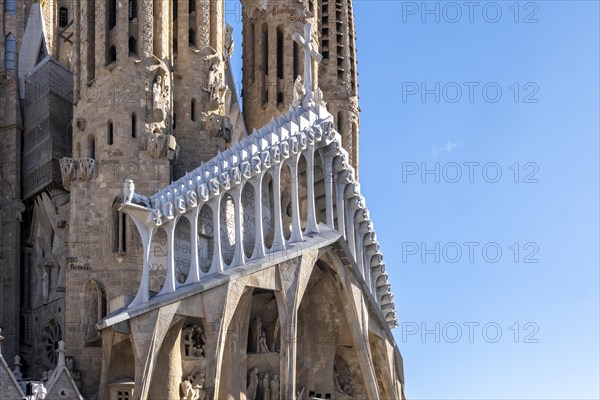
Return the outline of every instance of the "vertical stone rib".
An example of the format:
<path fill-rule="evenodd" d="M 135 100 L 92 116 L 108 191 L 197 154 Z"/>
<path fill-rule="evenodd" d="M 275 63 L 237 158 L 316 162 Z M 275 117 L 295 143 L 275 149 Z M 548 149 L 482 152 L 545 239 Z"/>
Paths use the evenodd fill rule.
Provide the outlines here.
<path fill-rule="evenodd" d="M 261 258 L 265 256 L 264 237 L 263 231 L 262 210 L 262 178 L 264 173 L 261 173 L 253 178 L 252 184 L 254 188 L 255 192 L 255 226 L 256 230 L 255 237 L 255 248 L 252 255 L 253 260 Z"/>
<path fill-rule="evenodd" d="M 293 161 L 291 158 L 288 164 L 290 169 L 291 188 L 292 204 L 292 230 L 289 242 L 301 242 L 303 239 L 301 227 L 300 216 L 299 204 L 298 187 L 298 155 L 295 155 Z"/>
<path fill-rule="evenodd" d="M 211 208 L 213 212 L 213 258 L 211 266 L 209 273 L 219 273 L 223 272 L 223 264 L 221 244 L 220 216 L 220 206 L 221 194 L 212 199 L 208 203 Z"/>
<path fill-rule="evenodd" d="M 175 218 L 167 223 L 164 228 L 167 234 L 167 273 L 163 287 L 159 294 L 171 293 L 176 290 L 175 277 L 175 256 L 174 251 L 175 229 L 178 219 L 179 218 Z"/>
<path fill-rule="evenodd" d="M 274 233 L 273 244 L 270 251 L 275 251 L 282 250 L 285 246 L 285 241 L 283 233 L 282 224 L 281 195 L 281 164 L 277 164 L 272 168 L 271 173 L 273 180 L 274 213 Z"/>
<path fill-rule="evenodd" d="M 241 265 L 246 265 L 245 257 L 243 245 L 242 224 L 242 220 L 243 218 L 241 205 L 242 185 L 237 185 L 231 192 L 234 203 L 235 233 L 236 237 L 235 254 L 231 264 L 230 268 Z"/>
<path fill-rule="evenodd" d="M 189 213 L 184 215 L 190 223 L 191 227 L 190 231 L 191 241 L 191 264 L 189 273 L 185 283 L 194 283 L 200 281 L 200 266 L 198 254 L 198 221 L 201 204 Z"/>
<path fill-rule="evenodd" d="M 305 230 L 305 234 L 315 233 L 319 233 L 316 221 L 315 207 L 314 194 L 314 147 L 311 147 L 302 153 L 305 155 L 307 165 L 306 169 L 307 179 L 307 222 Z"/>

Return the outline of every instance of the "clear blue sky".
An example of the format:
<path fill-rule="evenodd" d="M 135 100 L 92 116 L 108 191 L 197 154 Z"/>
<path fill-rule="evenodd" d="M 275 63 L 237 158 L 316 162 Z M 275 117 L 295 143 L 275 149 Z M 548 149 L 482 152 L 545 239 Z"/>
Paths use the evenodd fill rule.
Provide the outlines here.
<path fill-rule="evenodd" d="M 599 202 L 599 6 L 597 1 L 481 2 L 418 2 L 355 0 L 361 99 L 360 182 L 377 230 L 392 283 L 401 326 L 393 331 L 404 358 L 407 396 L 411 399 L 599 399 L 599 366 Z M 423 169 L 439 170 L 439 183 L 434 173 L 421 175 Z M 238 38 L 235 51 L 239 57 L 242 44 Z"/>

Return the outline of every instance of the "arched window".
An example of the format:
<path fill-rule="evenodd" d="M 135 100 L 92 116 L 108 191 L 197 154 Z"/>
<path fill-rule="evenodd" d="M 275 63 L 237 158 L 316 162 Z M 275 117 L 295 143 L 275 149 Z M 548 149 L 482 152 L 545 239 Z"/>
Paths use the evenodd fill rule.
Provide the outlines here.
<path fill-rule="evenodd" d="M 65 7 L 60 7 L 59 12 L 59 27 L 64 28 L 67 26 L 69 21 L 68 22 L 69 16 L 68 9 Z"/>
<path fill-rule="evenodd" d="M 196 100 L 194 97 L 191 101 L 191 111 L 190 109 L 191 116 L 191 120 L 194 121 L 196 120 L 195 116 Z"/>
<path fill-rule="evenodd" d="M 299 77 L 299 53 L 298 45 L 294 40 L 293 45 L 293 79 L 295 80 L 298 75 Z"/>
<path fill-rule="evenodd" d="M 108 145 L 112 145 L 114 141 L 114 126 L 112 121 L 110 120 L 109 119 L 107 126 L 107 143 Z"/>
<path fill-rule="evenodd" d="M 16 41 L 15 37 L 10 33 L 5 40 L 5 52 L 6 56 L 5 61 L 6 70 L 14 73 L 15 67 L 16 45 Z"/>
<path fill-rule="evenodd" d="M 6 0 L 5 6 L 6 14 L 9 15 L 15 15 L 16 13 L 16 0 Z"/>
<path fill-rule="evenodd" d="M 129 21 L 131 21 L 137 18 L 137 0 L 129 0 L 128 7 L 128 15 Z"/>
<path fill-rule="evenodd" d="M 137 53 L 137 42 L 135 38 L 136 37 L 131 36 L 129 39 L 128 46 L 129 44 L 129 55 L 136 55 Z"/>
<path fill-rule="evenodd" d="M 137 136 L 137 117 L 135 113 L 134 112 L 131 116 L 131 134 L 132 138 L 136 138 Z"/>

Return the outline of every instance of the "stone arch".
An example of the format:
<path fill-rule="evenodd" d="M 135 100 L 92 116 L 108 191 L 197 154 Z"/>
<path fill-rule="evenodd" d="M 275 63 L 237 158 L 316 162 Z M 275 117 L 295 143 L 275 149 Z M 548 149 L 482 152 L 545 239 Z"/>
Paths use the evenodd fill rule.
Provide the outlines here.
<path fill-rule="evenodd" d="M 236 233 L 235 230 L 235 206 L 233 196 L 226 194 L 222 196 L 220 203 L 220 210 L 219 214 L 220 220 L 220 230 L 221 252 L 222 259 L 225 266 L 231 266 L 235 256 Z"/>
<path fill-rule="evenodd" d="M 275 225 L 274 205 L 273 186 L 273 180 L 270 172 L 266 172 L 262 178 L 262 213 L 263 221 L 262 221 L 264 240 L 265 248 L 270 249 L 273 245 Z"/>
<path fill-rule="evenodd" d="M 153 234 L 150 243 L 150 259 L 149 282 L 150 296 L 154 295 L 160 292 L 165 282 L 168 264 L 167 232 L 164 228 L 160 227 Z"/>
<path fill-rule="evenodd" d="M 203 204 L 200 210 L 198 218 L 198 261 L 200 265 L 200 268 L 203 273 L 208 273 L 210 269 L 212 262 L 214 250 L 214 237 L 213 216 L 213 212 L 211 208 L 208 204 Z"/>
<path fill-rule="evenodd" d="M 242 218 L 242 244 L 244 251 L 244 253 L 247 258 L 251 258 L 256 244 L 256 221 L 255 198 L 255 191 L 254 187 L 251 183 L 247 182 L 243 186 L 241 198 Z"/>
<path fill-rule="evenodd" d="M 150 385 L 147 399 L 180 399 L 180 385 L 182 381 L 183 370 L 182 367 L 181 344 L 181 333 L 185 320 L 182 318 L 176 322 L 170 327 L 163 340 L 159 351 L 156 357 L 156 366 L 153 371 Z"/>
<path fill-rule="evenodd" d="M 178 219 L 175 229 L 174 247 L 175 263 L 175 274 L 176 282 L 183 285 L 186 281 L 191 267 L 192 260 L 191 247 L 191 225 L 189 220 L 185 216 Z"/>
<path fill-rule="evenodd" d="M 345 298 L 343 294 L 339 275 L 320 259 L 314 267 L 309 279 L 298 309 L 297 334 L 296 382 L 296 388 L 304 387 L 308 391 L 315 391 L 322 394 L 330 394 L 335 398 L 349 398 L 348 394 L 343 392 L 340 385 L 336 384 L 336 356 L 343 357 L 344 361 L 348 359 L 348 352 L 357 355 L 350 329 L 357 329 L 348 322 L 345 310 Z M 364 385 L 359 367 L 356 367 L 356 372 L 353 376 L 356 393 L 364 393 Z M 354 398 L 366 398 L 365 394 Z"/>
<path fill-rule="evenodd" d="M 85 342 L 86 346 L 97 346 L 101 344 L 101 337 L 96 328 L 96 324 L 107 315 L 107 300 L 105 288 L 100 282 L 94 279 L 91 279 L 85 284 L 84 288 L 82 310 L 81 308 Z"/>

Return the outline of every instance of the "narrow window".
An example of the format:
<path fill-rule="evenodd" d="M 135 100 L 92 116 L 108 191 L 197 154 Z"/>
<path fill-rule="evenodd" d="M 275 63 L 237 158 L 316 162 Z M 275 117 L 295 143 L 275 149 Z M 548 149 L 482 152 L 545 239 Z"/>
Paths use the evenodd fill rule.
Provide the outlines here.
<path fill-rule="evenodd" d="M 95 160 L 95 153 L 96 155 L 95 148 L 95 139 L 94 135 L 90 135 L 89 134 L 88 139 L 87 157 Z"/>
<path fill-rule="evenodd" d="M 264 72 L 268 77 L 269 66 L 268 64 L 269 54 L 268 33 L 268 26 L 265 22 L 265 24 L 263 24 L 263 35 L 262 39 L 263 50 L 262 52 Z"/>
<path fill-rule="evenodd" d="M 134 112 L 131 116 L 131 134 L 132 138 L 136 138 L 137 136 L 137 118 L 135 113 Z"/>
<path fill-rule="evenodd" d="M 114 126 L 112 121 L 108 121 L 107 128 L 107 143 L 108 145 L 112 145 L 114 140 Z"/>
<path fill-rule="evenodd" d="M 86 66 L 87 72 L 87 80 L 90 81 L 95 78 L 95 11 L 95 0 L 87 0 L 87 28 L 86 33 L 88 45 L 87 48 L 87 62 Z"/>
<path fill-rule="evenodd" d="M 131 36 L 129 39 L 128 43 L 129 51 L 129 55 L 136 55 L 137 53 L 137 42 L 135 38 L 136 37 Z"/>
<path fill-rule="evenodd" d="M 173 20 L 177 19 L 178 15 L 178 0 L 174 0 L 173 3 Z"/>
<path fill-rule="evenodd" d="M 300 75 L 299 70 L 299 58 L 298 49 L 298 45 L 294 40 L 293 49 L 293 77 L 295 81 L 296 77 Z"/>
<path fill-rule="evenodd" d="M 194 121 L 196 120 L 195 116 L 196 100 L 195 98 L 191 100 L 191 108 L 190 112 L 191 116 L 191 120 Z"/>
<path fill-rule="evenodd" d="M 188 33 L 189 37 L 188 42 L 189 40 L 189 46 L 191 47 L 195 47 L 196 45 L 196 37 L 195 30 L 193 29 L 189 29 Z"/>
<path fill-rule="evenodd" d="M 14 72 L 15 68 L 16 41 L 15 37 L 11 33 L 6 37 L 5 42 L 6 56 L 5 61 L 6 69 L 11 72 Z"/>
<path fill-rule="evenodd" d="M 64 28 L 68 25 L 68 9 L 65 7 L 60 7 L 59 12 L 59 27 Z"/>
<path fill-rule="evenodd" d="M 172 120 L 172 129 L 175 130 L 176 128 L 176 115 L 177 114 L 173 113 Z"/>
<path fill-rule="evenodd" d="M 218 13 L 217 4 L 217 0 L 209 0 L 209 6 L 210 28 L 210 44 L 213 49 L 218 49 L 217 42 L 217 32 L 218 28 L 217 19 L 217 11 Z"/>
<path fill-rule="evenodd" d="M 108 56 L 107 65 L 113 62 L 116 62 L 117 58 L 116 46 L 112 45 L 109 50 Z"/>
<path fill-rule="evenodd" d="M 113 203 L 112 209 L 113 227 L 113 253 L 122 253 L 126 252 L 127 248 L 126 239 L 126 215 L 118 210 L 120 206 L 122 201 L 120 198 L 116 198 Z"/>
<path fill-rule="evenodd" d="M 192 13 L 196 11 L 196 1 L 194 0 L 189 0 L 189 13 Z"/>
<path fill-rule="evenodd" d="M 277 76 L 279 79 L 283 79 L 284 72 L 284 53 L 283 42 L 284 42 L 283 38 L 284 36 L 283 31 L 283 27 L 279 26 L 277 29 Z"/>
<path fill-rule="evenodd" d="M 128 6 L 129 4 L 128 11 L 128 17 L 129 21 L 132 21 L 137 18 L 137 0 L 129 0 Z"/>
<path fill-rule="evenodd" d="M 108 0 L 108 14 L 107 12 L 108 20 L 108 29 L 111 30 L 116 26 L 117 16 L 117 1 L 115 0 Z"/>

